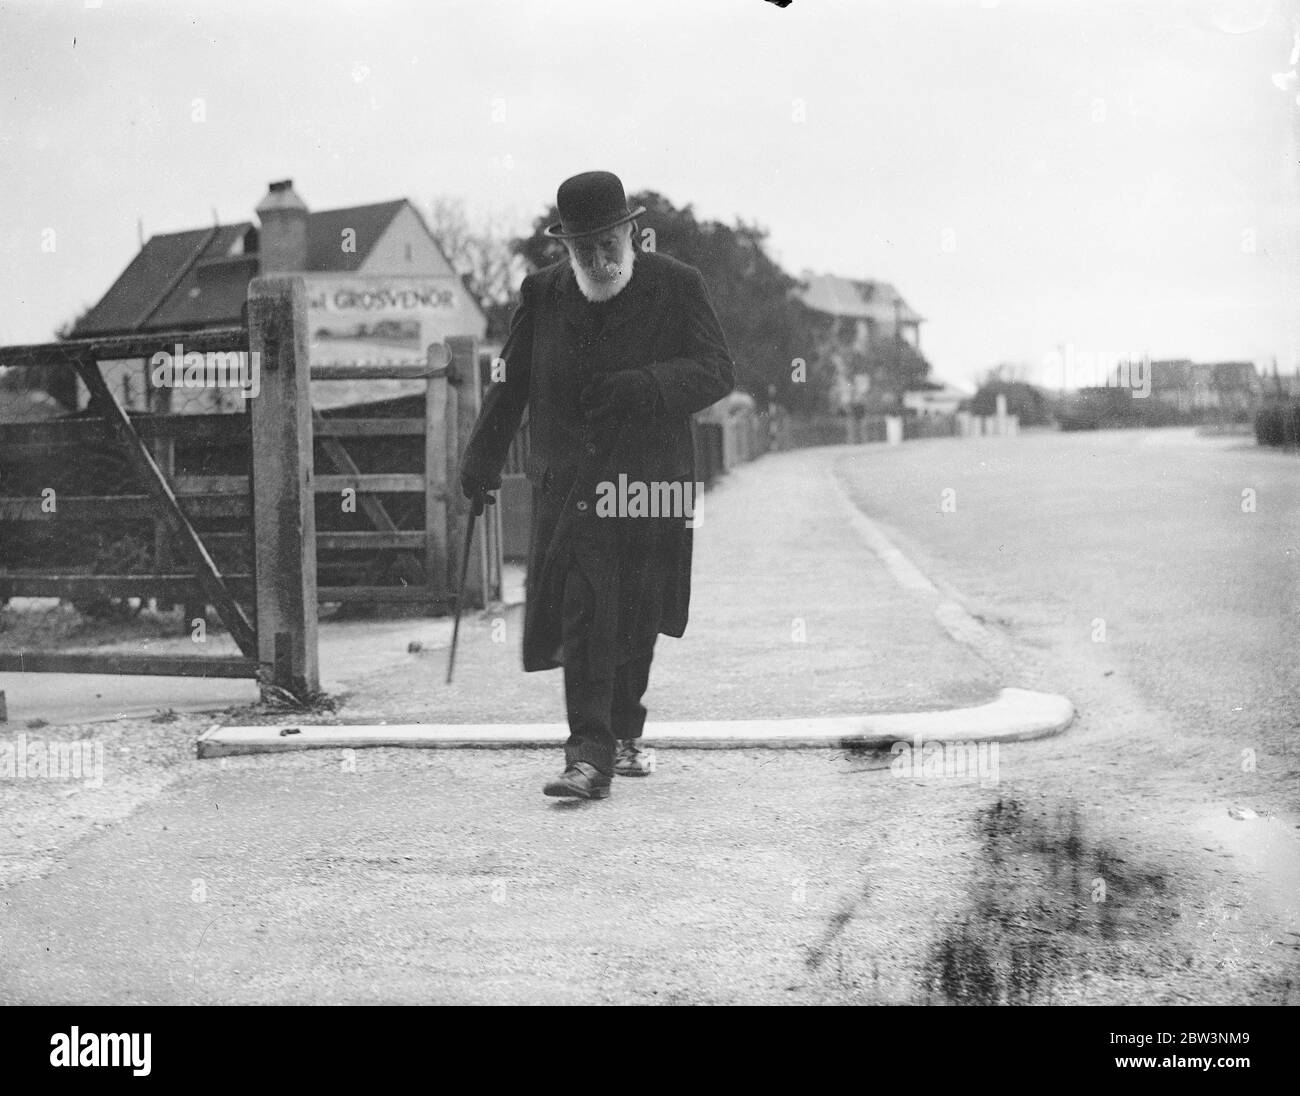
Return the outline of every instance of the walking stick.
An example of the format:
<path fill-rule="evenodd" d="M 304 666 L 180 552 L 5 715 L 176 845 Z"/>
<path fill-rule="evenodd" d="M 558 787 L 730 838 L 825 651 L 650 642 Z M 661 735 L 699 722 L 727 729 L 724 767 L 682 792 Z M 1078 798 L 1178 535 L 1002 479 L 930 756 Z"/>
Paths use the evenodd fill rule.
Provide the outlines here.
<path fill-rule="evenodd" d="M 451 685 L 457 646 L 459 629 L 466 582 L 475 521 L 478 515 L 483 512 L 488 502 L 495 502 L 485 494 L 481 500 L 476 500 L 469 513 L 466 525 L 466 533 L 458 591 L 456 599 L 453 633 L 449 656 L 446 683 Z"/>

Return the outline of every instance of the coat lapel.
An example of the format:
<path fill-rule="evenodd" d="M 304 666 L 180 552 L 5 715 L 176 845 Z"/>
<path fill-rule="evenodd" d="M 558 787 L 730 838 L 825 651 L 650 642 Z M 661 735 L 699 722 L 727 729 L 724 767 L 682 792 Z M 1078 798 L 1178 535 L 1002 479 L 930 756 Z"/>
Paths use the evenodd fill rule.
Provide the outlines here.
<path fill-rule="evenodd" d="M 616 332 L 634 318 L 648 314 L 653 307 L 656 294 L 654 286 L 645 270 L 644 264 L 636 263 L 633 269 L 633 276 L 628 285 L 611 302 L 602 336 L 607 339 L 615 337 Z"/>
<path fill-rule="evenodd" d="M 581 293 L 571 267 L 566 264 L 556 281 L 557 303 L 560 314 L 567 325 L 577 331 L 581 330 L 586 320 L 586 307 L 587 303 Z"/>

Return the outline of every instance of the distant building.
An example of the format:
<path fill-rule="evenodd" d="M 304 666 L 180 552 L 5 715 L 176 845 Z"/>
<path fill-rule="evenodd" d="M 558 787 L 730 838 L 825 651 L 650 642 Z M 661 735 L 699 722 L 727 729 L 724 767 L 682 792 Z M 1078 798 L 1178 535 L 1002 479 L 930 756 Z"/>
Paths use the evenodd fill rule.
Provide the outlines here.
<path fill-rule="evenodd" d="M 1280 375 L 1274 362 L 1273 371 L 1261 377 L 1262 394 L 1265 399 L 1290 398 L 1300 398 L 1300 369 L 1290 375 Z"/>
<path fill-rule="evenodd" d="M 307 286 L 310 356 L 312 363 L 421 361 L 428 344 L 452 335 L 484 338 L 487 320 L 412 203 L 404 199 L 312 213 L 287 180 L 273 183 L 256 209 L 258 224 L 248 221 L 152 236 L 97 304 L 75 326 L 73 337 L 156 331 L 184 331 L 246 322 L 247 288 L 253 277 L 273 273 L 301 273 Z M 194 413 L 236 408 L 244 401 L 232 389 L 151 389 L 142 361 L 106 364 L 104 371 L 115 394 L 132 410 L 167 409 L 156 402 L 170 399 L 172 410 Z M 420 391 L 422 382 L 379 380 L 313 383 L 313 402 L 318 408 L 376 401 Z"/>
<path fill-rule="evenodd" d="M 1247 416 L 1258 406 L 1264 388 L 1252 362 L 1196 363 L 1185 359 L 1150 362 L 1151 397 L 1169 405 L 1182 417 L 1196 418 L 1210 415 Z"/>
<path fill-rule="evenodd" d="M 831 274 L 819 275 L 805 270 L 801 276 L 808 286 L 797 295 L 807 308 L 839 320 L 839 337 L 862 349 L 899 337 L 915 350 L 920 351 L 920 325 L 925 319 L 907 304 L 891 283 L 868 280 L 854 280 Z"/>
<path fill-rule="evenodd" d="M 816 274 L 805 269 L 800 277 L 806 286 L 795 294 L 805 307 L 827 318 L 830 335 L 822 356 L 832 375 L 833 401 L 841 408 L 851 405 L 900 408 L 909 389 L 922 387 L 930 368 L 920 351 L 920 325 L 925 319 L 908 304 L 894 286 L 883 281 L 849 279 L 832 274 Z"/>

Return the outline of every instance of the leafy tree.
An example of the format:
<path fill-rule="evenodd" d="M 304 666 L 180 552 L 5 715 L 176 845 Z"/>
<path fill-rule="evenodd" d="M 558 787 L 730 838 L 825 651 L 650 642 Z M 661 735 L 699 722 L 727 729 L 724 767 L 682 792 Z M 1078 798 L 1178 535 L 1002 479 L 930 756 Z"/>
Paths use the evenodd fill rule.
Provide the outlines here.
<path fill-rule="evenodd" d="M 1052 403 L 1041 389 L 1022 381 L 986 379 L 970 401 L 970 409 L 974 414 L 986 416 L 996 414 L 997 395 L 1006 395 L 1007 413 L 1018 415 L 1022 426 L 1048 425 L 1054 420 Z"/>
<path fill-rule="evenodd" d="M 821 405 L 830 379 L 817 361 L 816 350 L 824 335 L 822 321 L 791 296 L 798 285 L 766 252 L 767 230 L 738 218 L 733 227 L 714 220 L 698 221 L 690 204 L 679 209 L 658 192 L 646 191 L 629 195 L 630 204 L 648 207 L 638 221 L 640 230 L 653 229 L 655 250 L 697 267 L 703 275 L 737 367 L 737 387 L 753 395 L 761 407 L 765 406 L 770 385 L 776 388 L 776 399 L 788 408 L 807 411 Z M 568 257 L 562 244 L 543 235 L 544 228 L 560 219 L 553 205 L 534 221 L 532 235 L 515 241 L 515 251 L 534 269 Z M 807 363 L 802 379 L 792 379 L 796 358 Z"/>
<path fill-rule="evenodd" d="M 67 364 L 36 368 L 28 367 L 0 368 L 0 392 L 19 394 L 42 393 L 50 397 L 69 410 L 75 410 L 77 403 L 77 377 L 75 369 Z M 62 342 L 72 338 L 77 325 L 89 312 L 91 306 L 83 306 L 75 316 L 63 322 L 54 331 L 54 340 Z"/>

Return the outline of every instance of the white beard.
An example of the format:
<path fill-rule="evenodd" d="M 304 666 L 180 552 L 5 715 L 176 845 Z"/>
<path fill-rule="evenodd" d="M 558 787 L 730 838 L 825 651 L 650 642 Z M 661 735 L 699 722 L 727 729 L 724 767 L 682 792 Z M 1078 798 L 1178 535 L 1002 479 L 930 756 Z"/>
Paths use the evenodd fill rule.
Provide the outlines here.
<path fill-rule="evenodd" d="M 603 302 L 611 299 L 624 289 L 631 280 L 635 255 L 635 250 L 629 236 L 618 264 L 618 273 L 611 281 L 594 281 L 571 254 L 570 264 L 581 292 L 588 302 Z"/>

